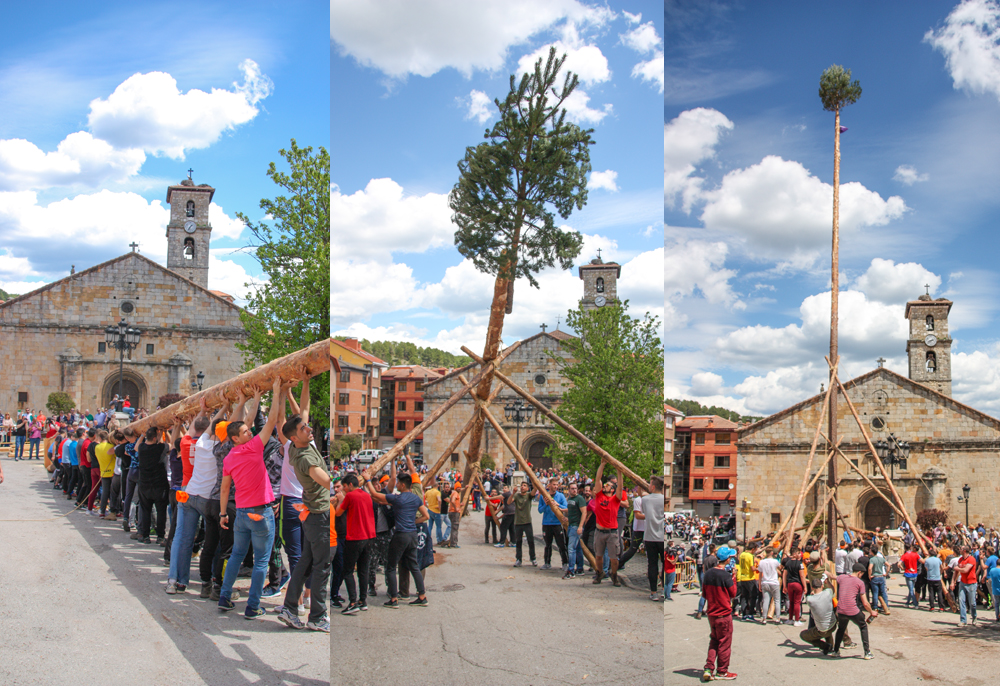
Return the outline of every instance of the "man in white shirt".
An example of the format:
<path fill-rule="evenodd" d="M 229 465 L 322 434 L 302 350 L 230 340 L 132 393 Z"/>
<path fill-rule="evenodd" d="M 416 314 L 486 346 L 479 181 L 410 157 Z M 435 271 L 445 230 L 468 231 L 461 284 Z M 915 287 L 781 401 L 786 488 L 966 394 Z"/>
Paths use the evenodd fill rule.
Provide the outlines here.
<path fill-rule="evenodd" d="M 774 551 L 773 546 L 766 546 L 763 558 L 758 565 L 760 576 L 758 580 L 758 590 L 762 594 L 761 617 L 761 623 L 766 625 L 771 603 L 774 599 L 775 606 L 774 621 L 777 625 L 781 623 L 781 595 L 779 577 L 780 563 L 773 557 Z"/>

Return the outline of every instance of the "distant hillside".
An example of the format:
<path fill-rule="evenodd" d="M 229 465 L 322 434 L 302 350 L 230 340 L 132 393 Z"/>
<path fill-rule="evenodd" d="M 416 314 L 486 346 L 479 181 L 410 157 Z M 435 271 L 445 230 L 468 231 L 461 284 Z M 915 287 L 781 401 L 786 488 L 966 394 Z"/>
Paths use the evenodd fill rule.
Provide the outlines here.
<path fill-rule="evenodd" d="M 7 301 L 19 297 L 19 295 L 15 294 L 8 293 L 2 289 L 0 289 L 0 300 Z"/>
<path fill-rule="evenodd" d="M 440 367 L 459 367 L 469 364 L 472 360 L 466 356 L 458 356 L 442 350 L 430 347 L 423 348 L 408 342 L 380 341 L 371 342 L 362 338 L 360 342 L 364 350 L 380 358 L 392 366 L 418 364 L 429 368 Z M 342 341 L 344 337 L 334 337 Z"/>
<path fill-rule="evenodd" d="M 666 399 L 665 402 L 683 413 L 687 416 L 698 415 L 715 415 L 734 422 L 754 422 L 763 418 L 756 416 L 742 416 L 737 412 L 716 406 L 704 406 L 694 400 Z"/>

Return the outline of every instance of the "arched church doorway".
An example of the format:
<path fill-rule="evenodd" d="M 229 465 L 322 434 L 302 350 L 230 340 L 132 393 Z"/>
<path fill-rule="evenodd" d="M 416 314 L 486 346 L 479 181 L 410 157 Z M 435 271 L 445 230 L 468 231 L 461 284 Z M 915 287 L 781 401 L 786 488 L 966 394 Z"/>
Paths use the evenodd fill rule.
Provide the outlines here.
<path fill-rule="evenodd" d="M 129 396 L 131 407 L 137 410 L 141 407 L 146 407 L 146 384 L 140 376 L 126 370 L 122 376 L 121 391 L 121 397 Z M 119 374 L 115 372 L 107 377 L 104 383 L 101 396 L 101 407 L 109 407 L 115 395 L 119 393 Z"/>
<path fill-rule="evenodd" d="M 527 450 L 523 453 L 534 470 L 543 469 L 549 469 L 553 467 L 553 460 L 549 457 L 545 456 L 545 452 L 548 447 L 554 444 L 554 441 L 544 436 L 538 436 L 540 437 L 529 439 Z"/>
<path fill-rule="evenodd" d="M 890 519 L 892 510 L 888 503 L 882 498 L 874 494 L 864 507 L 864 528 L 868 530 L 874 530 L 877 528 L 884 530 L 890 527 Z"/>

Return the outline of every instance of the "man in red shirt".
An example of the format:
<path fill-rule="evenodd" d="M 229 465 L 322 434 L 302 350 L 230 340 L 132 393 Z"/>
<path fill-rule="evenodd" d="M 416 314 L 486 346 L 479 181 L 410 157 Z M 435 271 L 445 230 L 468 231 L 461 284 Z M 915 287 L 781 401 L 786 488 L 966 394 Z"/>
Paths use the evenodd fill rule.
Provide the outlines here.
<path fill-rule="evenodd" d="M 611 478 L 602 484 L 602 489 L 593 500 L 597 528 L 594 537 L 594 556 L 598 566 L 593 583 L 600 584 L 603 577 L 603 571 L 600 567 L 606 548 L 609 554 L 610 574 L 613 584 L 617 587 L 621 585 L 617 575 L 619 560 L 618 510 L 621 504 L 623 475 L 619 469 L 617 479 Z M 595 478 L 595 484 L 601 483 L 605 465 L 602 461 Z M 588 507 L 581 520 L 580 527 L 584 527 L 590 512 Z"/>
<path fill-rule="evenodd" d="M 959 575 L 960 624 L 965 627 L 967 623 L 967 607 L 971 607 L 971 618 L 974 625 L 976 618 L 977 570 L 977 559 L 970 554 L 970 549 L 967 545 L 961 548 L 962 555 L 957 564 L 957 571 Z"/>
<path fill-rule="evenodd" d="M 346 533 L 345 540 L 341 542 L 344 550 L 343 573 L 349 596 L 349 603 L 340 613 L 347 615 L 357 614 L 361 610 L 367 610 L 367 592 L 369 576 L 370 548 L 375 536 L 374 508 L 371 497 L 364 489 L 360 489 L 357 475 L 352 473 L 347 475 L 342 481 L 343 489 L 345 495 L 342 503 L 336 510 L 336 516 L 346 516 Z M 357 585 L 354 576 L 355 566 L 357 569 Z"/>
<path fill-rule="evenodd" d="M 76 500 L 77 506 L 81 505 L 83 501 L 87 499 L 94 485 L 92 482 L 91 465 L 88 449 L 92 439 L 97 432 L 92 429 L 85 434 L 83 439 L 79 441 L 78 447 L 79 451 L 79 464 L 78 466 L 80 485 Z"/>
<path fill-rule="evenodd" d="M 909 607 L 912 602 L 913 608 L 917 608 L 919 604 L 915 592 L 915 583 L 919 573 L 919 569 L 924 560 L 917 551 L 919 547 L 915 544 L 909 547 L 909 549 L 900 559 L 908 588 L 908 593 L 905 605 Z"/>

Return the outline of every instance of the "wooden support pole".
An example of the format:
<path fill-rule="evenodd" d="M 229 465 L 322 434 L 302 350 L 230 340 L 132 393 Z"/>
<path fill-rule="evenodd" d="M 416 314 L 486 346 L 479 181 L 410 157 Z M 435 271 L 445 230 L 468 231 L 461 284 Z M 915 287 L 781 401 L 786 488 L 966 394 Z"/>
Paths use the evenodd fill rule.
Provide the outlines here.
<path fill-rule="evenodd" d="M 473 465 L 471 472 L 470 477 L 464 485 L 461 500 L 460 513 L 465 516 L 469 500 L 470 499 L 475 476 L 480 472 L 480 461 L 476 460 Z M 476 410 L 473 415 L 474 420 L 479 413 L 489 412 L 489 408 L 492 401 L 498 393 L 501 387 L 499 385 L 493 389 L 486 401 L 481 401 L 473 392 L 472 397 L 476 404 Z M 463 384 L 467 383 L 466 379 L 463 374 L 459 374 L 458 378 Z"/>
<path fill-rule="evenodd" d="M 486 491 L 483 483 L 478 472 L 475 476 L 475 481 L 478 483 L 483 495 L 484 503 L 484 509 L 487 513 L 492 510 L 492 518 L 498 528 L 501 526 L 500 518 L 497 513 L 495 508 L 492 507 L 489 503 L 489 495 Z"/>
<path fill-rule="evenodd" d="M 636 484 L 642 486 L 647 492 L 651 492 L 651 488 L 646 480 L 640 477 L 614 457 L 601 448 L 594 442 L 556 414 L 501 372 L 496 370 L 494 376 L 526 400 L 545 416 L 572 435 L 590 450 L 628 477 Z M 461 348 L 467 355 L 472 353 L 466 349 Z"/>
<path fill-rule="evenodd" d="M 826 519 L 826 513 L 822 511 L 826 509 L 834 496 L 839 485 L 838 481 L 838 485 L 831 489 L 829 491 L 821 507 L 816 510 L 816 514 L 803 537 L 803 540 L 807 540 L 815 529 L 818 522 L 821 518 Z"/>
<path fill-rule="evenodd" d="M 422 486 L 426 489 L 433 483 L 436 476 L 449 457 L 455 450 L 471 429 L 476 418 L 476 413 L 479 410 L 474 410 L 473 414 L 464 427 L 452 440 L 440 457 L 422 479 Z M 491 394 L 489 401 L 490 403 L 499 392 L 501 387 L 497 386 Z"/>
<path fill-rule="evenodd" d="M 838 448 L 837 452 L 849 466 L 852 470 L 856 472 L 865 482 L 869 486 L 884 500 L 892 507 L 897 514 L 903 515 L 902 511 L 893 500 L 868 477 Z"/>
<path fill-rule="evenodd" d="M 265 392 L 271 390 L 275 378 L 280 377 L 284 382 L 296 381 L 312 377 L 330 370 L 329 341 L 324 340 L 274 360 L 226 381 L 221 382 L 181 400 L 144 418 L 131 422 L 128 426 L 140 434 L 151 427 L 166 429 L 172 426 L 176 420 L 187 420 L 199 413 L 201 400 L 205 399 L 206 407 L 211 411 L 235 401 L 238 393 L 242 392 L 247 397 L 252 397 L 256 391 Z"/>

